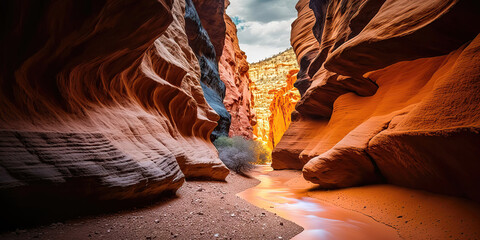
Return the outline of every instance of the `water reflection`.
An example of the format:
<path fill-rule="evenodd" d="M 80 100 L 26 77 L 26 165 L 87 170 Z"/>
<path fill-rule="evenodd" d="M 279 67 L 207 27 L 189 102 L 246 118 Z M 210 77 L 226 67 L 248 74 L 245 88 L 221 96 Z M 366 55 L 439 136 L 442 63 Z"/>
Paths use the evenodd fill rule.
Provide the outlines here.
<path fill-rule="evenodd" d="M 259 207 L 263 208 L 295 223 L 303 227 L 305 230 L 293 239 L 324 239 L 328 240 L 333 239 L 400 239 L 396 231 L 390 227 L 377 222 L 371 218 L 362 214 L 344 209 L 306 196 L 306 189 L 290 188 L 285 184 L 289 179 L 285 177 L 268 175 L 266 174 L 272 170 L 270 166 L 260 166 L 251 174 L 262 182 L 255 187 L 238 194 L 242 198 Z"/>

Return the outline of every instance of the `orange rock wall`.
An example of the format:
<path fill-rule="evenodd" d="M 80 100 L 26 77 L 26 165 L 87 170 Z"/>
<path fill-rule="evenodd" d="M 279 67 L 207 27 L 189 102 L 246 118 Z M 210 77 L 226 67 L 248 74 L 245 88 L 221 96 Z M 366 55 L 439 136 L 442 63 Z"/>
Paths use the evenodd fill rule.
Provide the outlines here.
<path fill-rule="evenodd" d="M 251 90 L 256 98 L 254 108 L 257 115 L 257 125 L 254 126 L 254 138 L 261 141 L 267 146 L 272 149 L 281 136 L 290 118 L 291 105 L 294 105 L 299 97 L 298 91 L 291 86 L 292 80 L 297 77 L 291 70 L 298 70 L 298 65 L 292 48 L 288 50 L 261 62 L 250 64 L 249 75 L 254 85 Z M 281 123 L 273 127 L 271 124 L 276 124 Z M 272 132 L 277 130 L 281 132 Z"/>
<path fill-rule="evenodd" d="M 220 78 L 226 84 L 226 96 L 224 100 L 224 104 L 231 116 L 231 122 L 229 136 L 242 136 L 248 139 L 253 139 L 253 127 L 256 123 L 255 109 L 253 109 L 254 101 L 253 95 L 250 89 L 252 83 L 248 74 L 249 67 L 247 62 L 245 53 L 240 49 L 237 36 L 237 30 L 235 25 L 232 21 L 229 16 L 225 14 L 224 19 L 226 27 L 225 43 L 219 65 Z"/>
<path fill-rule="evenodd" d="M 223 180 L 229 173 L 209 139 L 219 117 L 206 102 L 200 84 L 200 68 L 197 59 L 189 46 L 185 30 L 185 2 L 181 0 L 99 1 L 68 1 L 16 2 L 5 3 L 1 11 L 9 20 L 4 31 L 10 33 L 1 39 L 2 57 L 0 108 L 0 184 L 1 194 L 19 206 L 30 199 L 38 199 L 37 204 L 65 203 L 71 200 L 121 200 L 156 196 L 160 193 L 174 191 L 182 185 L 185 176 Z"/>
<path fill-rule="evenodd" d="M 320 51 L 308 68 L 311 84 L 297 105 L 292 123 L 273 152 L 273 167 L 277 169 L 291 168 L 302 169 L 305 178 L 325 188 L 346 187 L 375 182 L 385 182 L 480 200 L 478 191 L 480 180 L 477 173 L 480 169 L 477 159 L 479 155 L 480 99 L 480 72 L 476 67 L 480 58 L 479 27 L 469 24 L 480 20 L 478 5 L 468 1 L 337 1 L 310 1 L 318 22 L 323 23 L 320 41 Z M 319 11 L 326 2 L 325 12 Z M 303 39 L 291 37 L 299 42 Z M 302 31 L 293 29 L 292 33 Z"/>
<path fill-rule="evenodd" d="M 269 109 L 271 113 L 269 117 L 269 138 L 274 148 L 278 143 L 289 126 L 291 122 L 291 113 L 295 110 L 295 106 L 300 97 L 298 90 L 293 85 L 297 79 L 298 69 L 294 69 L 289 71 L 288 75 L 286 77 L 286 86 L 279 89 L 272 89 L 271 92 L 275 93 L 271 102 Z"/>

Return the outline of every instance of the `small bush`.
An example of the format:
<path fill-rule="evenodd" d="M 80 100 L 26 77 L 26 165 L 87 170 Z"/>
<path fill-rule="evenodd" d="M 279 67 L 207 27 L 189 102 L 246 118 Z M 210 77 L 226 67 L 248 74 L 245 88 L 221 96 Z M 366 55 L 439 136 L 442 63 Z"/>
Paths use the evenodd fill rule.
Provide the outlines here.
<path fill-rule="evenodd" d="M 263 145 L 263 143 L 256 141 L 254 141 L 255 147 L 255 151 L 257 155 L 257 160 L 256 164 L 267 164 L 271 162 L 271 150 L 270 150 Z"/>
<path fill-rule="evenodd" d="M 228 168 L 238 173 L 245 173 L 249 171 L 254 167 L 253 164 L 257 163 L 264 164 L 268 162 L 270 154 L 265 148 L 262 143 L 250 140 L 247 140 L 242 137 L 238 136 L 230 138 L 222 136 L 215 140 L 213 144 L 214 144 L 217 149 L 219 153 L 219 157 Z"/>

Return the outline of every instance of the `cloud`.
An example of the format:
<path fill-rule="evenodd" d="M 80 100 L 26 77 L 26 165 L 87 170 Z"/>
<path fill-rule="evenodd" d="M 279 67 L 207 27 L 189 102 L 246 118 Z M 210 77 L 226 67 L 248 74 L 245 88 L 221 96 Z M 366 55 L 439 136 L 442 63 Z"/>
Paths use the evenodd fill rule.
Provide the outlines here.
<path fill-rule="evenodd" d="M 273 21 L 278 21 L 292 18 L 296 17 L 296 13 L 295 6 L 298 0 L 230 0 L 231 4 L 227 9 L 227 13 L 231 16 L 239 16 L 247 22 L 254 21 L 263 23 L 267 23 Z"/>
<path fill-rule="evenodd" d="M 266 45 L 246 44 L 240 44 L 240 46 L 241 50 L 245 52 L 247 56 L 247 60 L 249 63 L 253 63 L 258 62 L 274 55 L 282 52 L 288 48 L 290 46 L 284 47 L 286 48 L 271 46 Z"/>
<path fill-rule="evenodd" d="M 256 62 L 280 52 L 290 47 L 290 38 L 291 24 L 296 17 L 297 13 L 295 7 L 297 0 L 230 0 L 231 4 L 227 9 L 227 13 L 232 19 L 237 26 L 239 42 L 242 50 L 246 52 L 248 62 Z"/>
<path fill-rule="evenodd" d="M 244 29 L 238 32 L 238 36 L 241 40 L 241 43 L 246 44 L 262 43 L 262 45 L 273 45 L 277 46 L 286 44 L 285 42 L 289 43 L 290 35 L 291 23 L 294 19 L 287 19 L 289 20 L 277 21 L 272 21 L 267 23 L 253 22 L 246 22 L 240 23 L 238 27 Z M 287 39 L 287 41 L 284 40 Z"/>

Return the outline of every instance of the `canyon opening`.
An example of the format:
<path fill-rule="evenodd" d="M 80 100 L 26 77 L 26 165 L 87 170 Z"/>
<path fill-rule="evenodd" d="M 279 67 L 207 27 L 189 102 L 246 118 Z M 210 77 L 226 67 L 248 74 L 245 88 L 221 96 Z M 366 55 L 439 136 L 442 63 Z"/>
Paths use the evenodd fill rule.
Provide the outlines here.
<path fill-rule="evenodd" d="M 7 0 L 2 2 L 0 125 L 0 239 L 354 239 L 480 239 L 480 2 L 463 0 L 137 0 Z"/>

